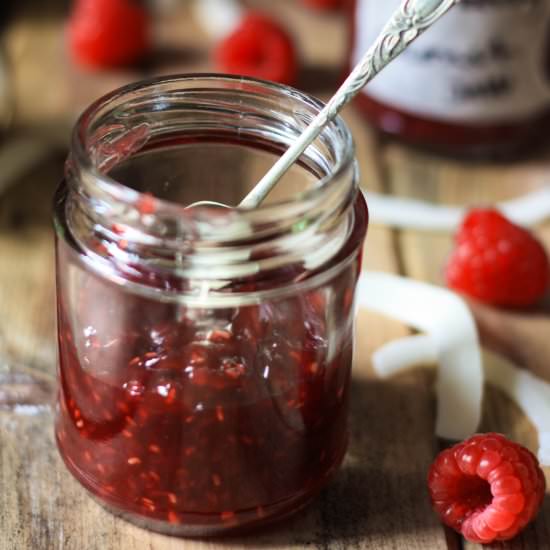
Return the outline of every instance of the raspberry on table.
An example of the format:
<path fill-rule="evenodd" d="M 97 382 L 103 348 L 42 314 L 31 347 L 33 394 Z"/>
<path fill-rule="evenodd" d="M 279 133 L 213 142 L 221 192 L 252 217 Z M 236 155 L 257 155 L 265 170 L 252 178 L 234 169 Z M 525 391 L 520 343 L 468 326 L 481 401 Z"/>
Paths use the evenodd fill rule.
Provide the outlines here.
<path fill-rule="evenodd" d="M 428 486 L 433 506 L 445 524 L 462 534 L 467 540 L 477 543 L 487 543 L 508 540 L 516 536 L 537 514 L 543 502 L 546 487 L 545 478 L 536 458 L 529 450 L 497 433 L 487 433 L 478 435 L 441 452 L 431 466 L 428 477 Z"/>
<path fill-rule="evenodd" d="M 150 18 L 144 7 L 136 0 L 76 0 L 68 25 L 68 37 L 71 53 L 76 62 L 82 65 L 93 68 L 110 68 L 132 64 L 137 61 L 149 51 L 150 45 Z"/>
<path fill-rule="evenodd" d="M 217 45 L 215 55 L 217 66 L 224 72 L 263 79 L 286 84 L 293 84 L 297 76 L 297 54 L 292 40 L 287 31 L 278 23 L 272 19 L 262 14 L 250 12 L 241 22 L 237 29 Z"/>
<path fill-rule="evenodd" d="M 543 245 L 527 230 L 511 222 L 495 209 L 473 209 L 466 216 L 456 236 L 456 247 L 451 255 L 446 268 L 446 278 L 448 286 L 475 299 L 491 305 L 509 307 L 521 307 L 533 305 L 546 293 L 550 276 L 550 269 L 548 257 Z"/>

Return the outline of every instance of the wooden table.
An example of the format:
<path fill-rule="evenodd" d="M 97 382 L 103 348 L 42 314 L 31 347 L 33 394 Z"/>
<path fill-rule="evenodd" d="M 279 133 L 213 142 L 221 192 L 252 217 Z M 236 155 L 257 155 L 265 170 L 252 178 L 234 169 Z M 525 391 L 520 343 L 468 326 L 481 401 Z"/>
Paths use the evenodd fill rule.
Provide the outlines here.
<path fill-rule="evenodd" d="M 351 443 L 345 463 L 335 480 L 306 511 L 269 532 L 217 542 L 180 540 L 149 533 L 112 516 L 90 499 L 63 467 L 53 441 L 51 404 L 55 387 L 54 284 L 53 249 L 50 221 L 50 197 L 62 171 L 63 147 L 77 112 L 104 91 L 143 74 L 208 69 L 207 41 L 184 10 L 181 15 L 158 23 L 164 46 L 182 53 L 146 67 L 141 73 L 117 73 L 90 76 L 62 63 L 65 59 L 60 20 L 19 19 L 9 30 L 6 42 L 14 67 L 18 128 L 59 143 L 61 148 L 27 173 L 0 201 L 0 357 L 0 396 L 0 550 L 213 549 L 217 548 L 425 550 L 479 548 L 444 530 L 430 508 L 426 493 L 425 474 L 439 446 L 434 436 L 434 375 L 421 370 L 386 381 L 377 380 L 368 361 L 371 352 L 385 342 L 408 333 L 409 329 L 392 320 L 364 312 L 360 314 L 352 390 Z M 550 155 L 544 154 L 518 164 L 468 164 L 436 158 L 381 140 L 350 109 L 345 115 L 355 135 L 365 189 L 418 196 L 444 203 L 471 204 L 514 196 L 526 188 L 539 186 L 550 178 Z M 316 15 L 296 8 L 291 0 L 265 1 L 259 3 L 279 14 L 299 34 L 302 53 L 307 64 L 302 86 L 325 97 L 333 87 L 346 49 L 346 28 L 342 17 Z M 442 283 L 442 267 L 451 245 L 450 236 L 371 226 L 365 246 L 365 268 L 398 273 L 433 283 Z M 482 429 L 502 431 L 532 448 L 537 444 L 533 428 L 518 408 L 501 394 L 488 387 Z M 532 550 L 550 548 L 550 499 L 548 495 L 538 520 L 513 542 L 493 548 Z M 537 229 L 550 248 L 550 224 Z"/>

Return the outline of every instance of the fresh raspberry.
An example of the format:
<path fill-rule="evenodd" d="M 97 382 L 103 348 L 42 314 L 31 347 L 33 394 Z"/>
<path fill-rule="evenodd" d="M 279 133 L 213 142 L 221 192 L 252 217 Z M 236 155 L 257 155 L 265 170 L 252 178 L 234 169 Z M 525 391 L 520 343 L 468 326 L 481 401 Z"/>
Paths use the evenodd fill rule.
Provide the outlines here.
<path fill-rule="evenodd" d="M 302 0 L 302 3 L 307 6 L 314 9 L 330 11 L 328 10 L 335 10 L 341 8 L 346 0 Z"/>
<path fill-rule="evenodd" d="M 137 0 L 77 0 L 70 18 L 68 29 L 69 44 L 73 58 L 80 64 L 94 68 L 108 68 L 132 64 L 140 59 L 150 48 L 150 35 L 149 30 L 150 20 L 146 11 Z"/>
<path fill-rule="evenodd" d="M 217 65 L 224 72 L 259 78 L 286 84 L 294 84 L 297 74 L 297 56 L 293 42 L 286 30 L 273 20 L 263 15 L 255 13 L 249 13 L 241 22 L 238 28 L 218 45 L 215 55 Z"/>
<path fill-rule="evenodd" d="M 451 255 L 446 270 L 446 279 L 449 286 L 480 301 L 497 306 L 519 307 L 533 305 L 545 294 L 550 276 L 550 270 L 548 257 L 542 244 L 528 231 L 512 223 L 495 209 L 474 209 L 466 217 L 456 237 L 456 248 Z"/>
<path fill-rule="evenodd" d="M 508 540 L 516 536 L 536 515 L 543 501 L 546 486 L 544 475 L 534 455 L 525 448 L 496 433 L 488 433 L 475 436 L 440 453 L 432 465 L 428 477 L 428 485 L 433 506 L 445 524 L 459 532 L 469 541 L 477 543 L 489 543 L 495 540 Z"/>

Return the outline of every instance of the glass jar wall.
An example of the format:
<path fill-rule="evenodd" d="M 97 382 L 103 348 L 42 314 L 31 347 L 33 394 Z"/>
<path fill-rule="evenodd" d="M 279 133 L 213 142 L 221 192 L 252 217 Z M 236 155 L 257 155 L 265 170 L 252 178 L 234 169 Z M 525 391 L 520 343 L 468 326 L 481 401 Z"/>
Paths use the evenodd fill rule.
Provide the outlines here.
<path fill-rule="evenodd" d="M 210 199 L 235 205 L 322 107 L 319 103 L 289 88 L 251 80 L 207 75 L 159 79 L 124 88 L 96 102 L 81 118 L 75 130 L 66 178 L 57 192 L 56 207 L 59 363 L 59 404 L 55 429 L 59 450 L 69 470 L 93 495 L 115 512 L 149 528 L 177 535 L 211 535 L 273 521 L 299 509 L 319 491 L 343 459 L 347 440 L 346 426 L 352 353 L 353 297 L 367 222 L 366 206 L 357 185 L 357 171 L 350 134 L 340 119 L 328 126 L 262 207 L 252 210 L 185 206 L 197 200 Z"/>

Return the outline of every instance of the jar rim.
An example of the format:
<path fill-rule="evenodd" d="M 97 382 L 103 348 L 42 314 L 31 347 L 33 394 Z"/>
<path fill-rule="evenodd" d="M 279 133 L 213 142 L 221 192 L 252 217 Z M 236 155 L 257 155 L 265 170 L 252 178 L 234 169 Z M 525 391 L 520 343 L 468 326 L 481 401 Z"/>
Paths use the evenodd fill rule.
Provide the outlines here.
<path fill-rule="evenodd" d="M 357 240 L 350 247 L 346 240 L 353 233 L 358 185 L 358 173 L 351 133 L 342 119 L 331 121 L 302 157 L 315 175 L 314 186 L 287 198 L 253 208 L 214 209 L 206 206 L 188 209 L 185 205 L 155 196 L 147 197 L 147 209 L 143 208 L 144 193 L 122 183 L 109 175 L 109 169 L 147 149 L 145 144 L 171 132 L 190 131 L 180 118 L 163 118 L 174 112 L 216 114 L 214 123 L 204 118 L 202 130 L 207 134 L 225 123 L 218 113 L 226 113 L 240 121 L 227 127 L 230 133 L 279 148 L 288 146 L 324 106 L 322 102 L 292 88 L 256 79 L 209 73 L 157 77 L 124 86 L 98 99 L 81 115 L 73 134 L 73 147 L 67 167 L 66 199 L 62 199 L 66 220 L 59 220 L 88 265 L 113 281 L 123 282 L 125 272 L 135 273 L 136 266 L 143 267 L 153 277 L 169 276 L 185 282 L 185 287 L 162 288 L 129 279 L 124 283 L 141 294 L 163 294 L 167 300 L 183 300 L 189 303 L 228 299 L 227 281 L 238 281 L 244 290 L 230 293 L 236 298 L 256 301 L 259 297 L 279 293 L 285 289 L 308 286 L 308 278 L 317 279 L 327 269 L 334 273 L 332 258 L 341 266 L 356 253 Z M 253 293 L 244 289 L 250 278 L 270 286 Z M 292 274 L 304 269 L 308 272 L 298 282 Z M 257 133 L 258 118 L 263 125 Z M 275 280 L 275 273 L 285 274 Z"/>
<path fill-rule="evenodd" d="M 137 81 L 118 88 L 100 97 L 84 110 L 78 119 L 71 137 L 71 148 L 73 161 L 79 164 L 79 172 L 93 179 L 102 192 L 116 200 L 134 204 L 138 203 L 143 193 L 131 188 L 99 170 L 94 164 L 88 150 L 88 137 L 87 132 L 92 121 L 102 108 L 117 100 L 136 92 L 152 89 L 156 86 L 170 83 L 213 82 L 233 84 L 241 84 L 244 88 L 249 85 L 259 86 L 275 93 L 285 94 L 320 111 L 324 106 L 322 101 L 293 87 L 255 78 L 221 73 L 184 73 L 149 78 Z M 329 125 L 336 129 L 341 141 L 340 147 L 341 155 L 330 172 L 321 177 L 315 186 L 290 197 L 260 205 L 253 209 L 237 206 L 231 208 L 240 214 L 245 215 L 252 210 L 266 212 L 288 206 L 299 201 L 314 202 L 322 201 L 327 189 L 345 173 L 353 163 L 355 158 L 355 146 L 351 132 L 341 117 L 337 116 Z M 155 196 L 155 203 L 158 209 L 175 214 L 184 212 L 187 207 Z M 320 134 L 327 132 L 328 125 Z"/>

